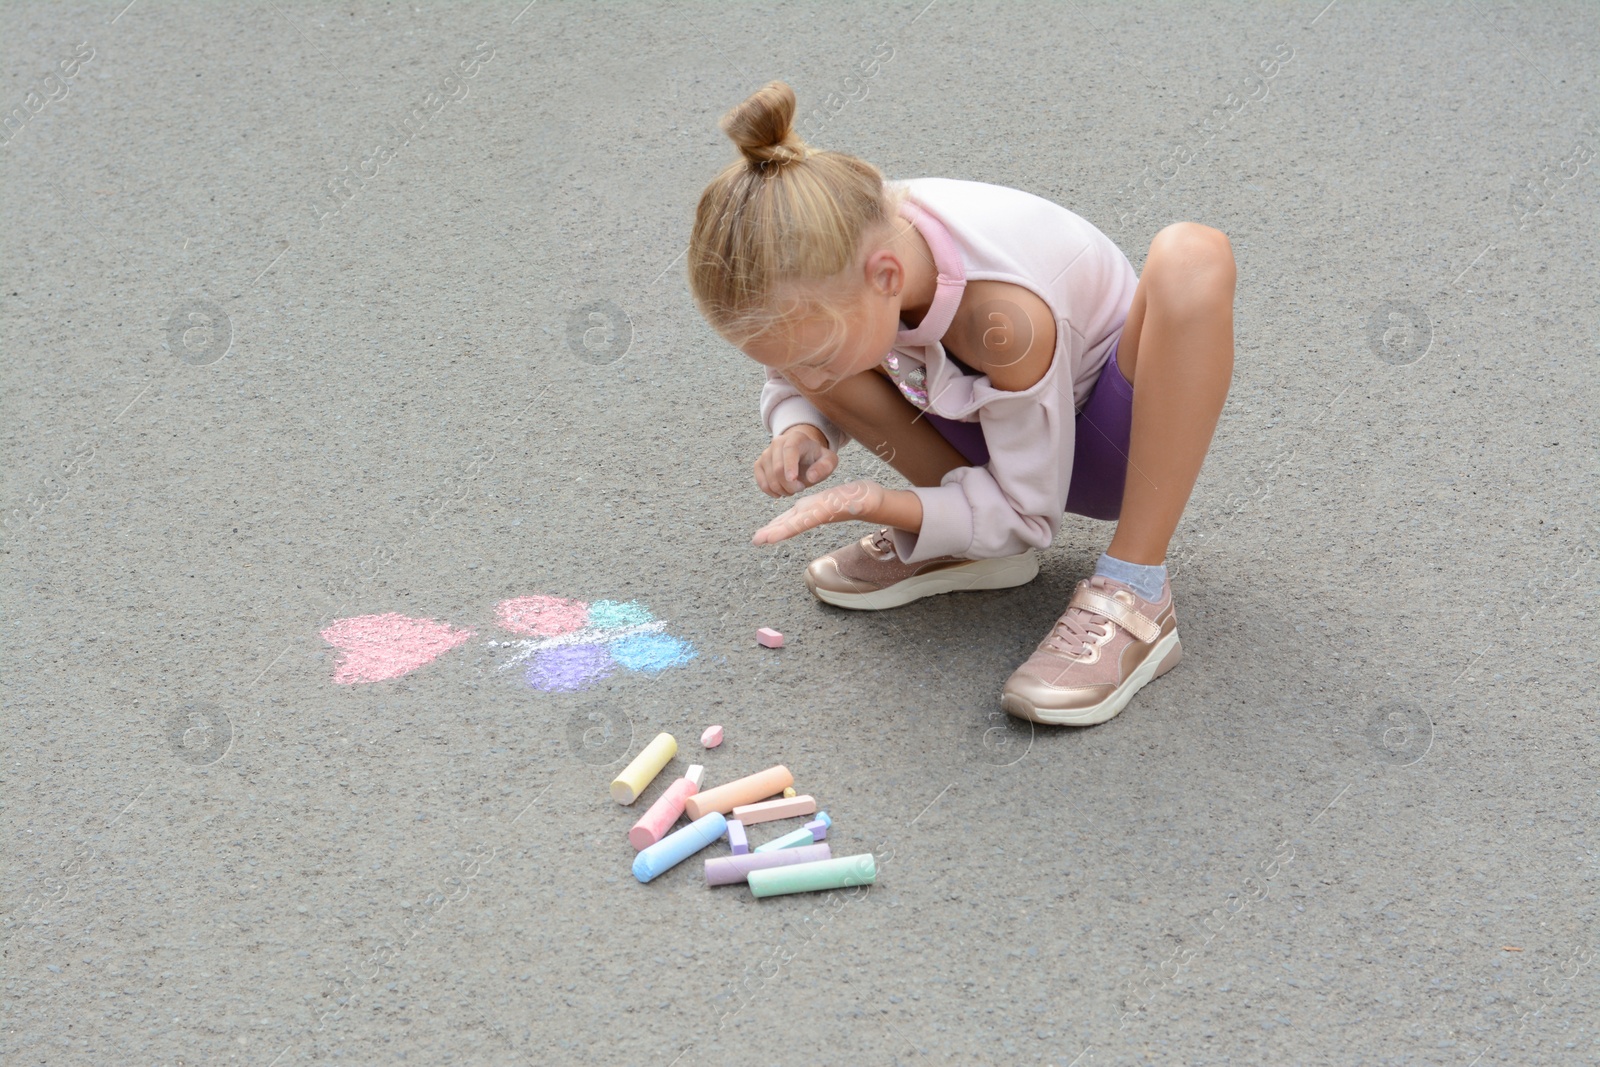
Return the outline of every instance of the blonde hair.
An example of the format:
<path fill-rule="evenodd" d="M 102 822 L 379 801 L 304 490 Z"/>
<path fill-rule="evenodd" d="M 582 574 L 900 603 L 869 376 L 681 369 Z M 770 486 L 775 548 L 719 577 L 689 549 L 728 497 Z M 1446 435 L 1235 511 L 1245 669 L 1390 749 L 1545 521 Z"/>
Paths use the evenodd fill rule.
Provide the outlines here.
<path fill-rule="evenodd" d="M 893 221 L 903 190 L 885 191 L 882 173 L 869 163 L 847 154 L 809 148 L 793 130 L 796 96 L 785 82 L 772 80 L 722 117 L 719 125 L 743 155 L 711 181 L 700 196 L 688 251 L 688 274 L 691 291 L 699 311 L 720 334 L 738 346 L 781 325 L 819 312 L 832 320 L 835 343 L 846 325 L 839 307 L 854 304 L 861 286 L 845 273 L 857 263 L 864 234 Z"/>

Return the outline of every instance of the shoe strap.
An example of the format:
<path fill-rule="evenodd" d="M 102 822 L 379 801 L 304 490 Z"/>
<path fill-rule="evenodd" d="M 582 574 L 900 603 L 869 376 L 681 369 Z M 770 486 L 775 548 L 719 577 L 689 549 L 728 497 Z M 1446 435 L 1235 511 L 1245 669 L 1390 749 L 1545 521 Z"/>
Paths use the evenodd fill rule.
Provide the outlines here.
<path fill-rule="evenodd" d="M 1160 635 L 1161 627 L 1155 622 L 1121 601 L 1091 588 L 1085 580 L 1078 584 L 1068 608 L 1080 608 L 1106 617 L 1146 644 L 1155 641 Z"/>

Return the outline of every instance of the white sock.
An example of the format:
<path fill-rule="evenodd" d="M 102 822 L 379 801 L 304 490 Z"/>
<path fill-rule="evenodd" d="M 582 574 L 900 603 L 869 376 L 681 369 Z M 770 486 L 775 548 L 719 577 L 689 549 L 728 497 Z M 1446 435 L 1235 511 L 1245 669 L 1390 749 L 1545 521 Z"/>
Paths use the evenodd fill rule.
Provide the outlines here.
<path fill-rule="evenodd" d="M 1167 578 L 1167 569 L 1165 565 L 1139 565 L 1112 557 L 1103 552 L 1097 563 L 1095 573 L 1126 584 L 1146 601 L 1155 602 L 1160 600 Z"/>

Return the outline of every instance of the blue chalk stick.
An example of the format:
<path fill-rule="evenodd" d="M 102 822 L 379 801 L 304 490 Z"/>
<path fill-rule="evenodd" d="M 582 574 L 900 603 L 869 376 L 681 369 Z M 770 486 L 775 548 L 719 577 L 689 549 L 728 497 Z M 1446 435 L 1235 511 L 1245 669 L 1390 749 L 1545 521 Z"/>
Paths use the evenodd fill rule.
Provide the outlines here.
<path fill-rule="evenodd" d="M 727 828 L 727 819 L 722 813 L 712 812 L 669 835 L 638 853 L 631 869 L 640 883 L 646 883 L 723 836 Z"/>

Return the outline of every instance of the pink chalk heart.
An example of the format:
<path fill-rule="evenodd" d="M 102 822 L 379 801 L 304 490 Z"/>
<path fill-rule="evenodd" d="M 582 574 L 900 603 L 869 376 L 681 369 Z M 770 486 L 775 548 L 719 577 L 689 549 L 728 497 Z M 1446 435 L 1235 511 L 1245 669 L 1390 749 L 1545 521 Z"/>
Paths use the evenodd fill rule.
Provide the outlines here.
<path fill-rule="evenodd" d="M 538 637 L 553 637 L 582 629 L 588 623 L 588 603 L 559 597 L 536 595 L 510 599 L 500 602 L 496 608 L 497 625 L 506 631 Z"/>
<path fill-rule="evenodd" d="M 428 619 L 411 618 L 397 613 L 367 615 L 336 620 L 321 632 L 321 637 L 341 651 L 333 681 L 338 684 L 370 683 L 401 677 L 423 666 L 473 637 L 476 632 Z"/>

